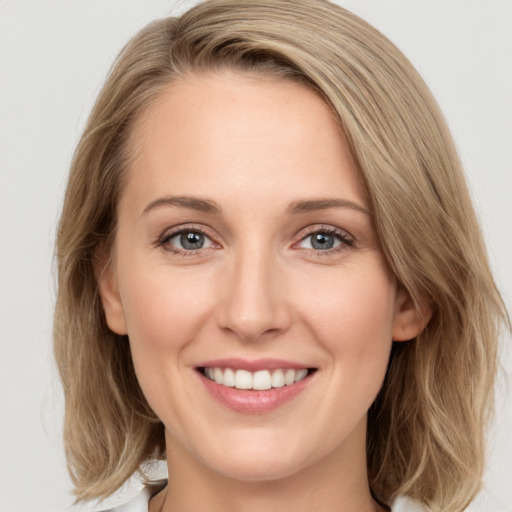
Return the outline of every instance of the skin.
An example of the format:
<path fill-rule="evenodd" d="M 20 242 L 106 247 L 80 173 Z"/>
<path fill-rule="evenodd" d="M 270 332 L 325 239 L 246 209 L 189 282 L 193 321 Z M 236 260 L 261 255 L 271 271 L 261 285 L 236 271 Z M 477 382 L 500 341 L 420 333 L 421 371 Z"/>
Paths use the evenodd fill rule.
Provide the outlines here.
<path fill-rule="evenodd" d="M 151 511 L 189 511 L 207 509 L 213 512 L 276 510 L 356 512 L 382 510 L 371 496 L 367 480 L 365 435 L 367 411 L 383 383 L 392 340 L 409 340 L 418 334 L 424 321 L 390 271 L 379 247 L 368 204 L 346 141 L 330 110 L 312 91 L 296 83 L 259 76 L 220 72 L 213 74 L 188 76 L 173 83 L 137 122 L 131 137 L 135 153 L 119 203 L 119 219 L 112 264 L 106 264 L 98 281 L 109 328 L 120 334 L 128 334 L 137 376 L 149 403 L 165 426 L 170 483 L 167 489 L 151 501 Z M 230 356 L 252 360 L 264 357 L 297 361 L 318 369 L 300 395 L 266 414 L 245 414 L 229 409 L 212 398 L 201 383 L 196 367 L 202 361 Z M 159 200 L 172 196 L 191 196 L 215 203 L 221 212 L 200 211 L 191 204 L 169 204 Z M 174 233 L 180 229 L 206 233 L 203 249 L 185 250 Z M 335 230 L 333 248 L 321 252 L 311 246 L 311 234 Z M 318 200 L 343 200 L 345 205 L 331 206 L 325 203 L 297 211 L 296 202 Z"/>

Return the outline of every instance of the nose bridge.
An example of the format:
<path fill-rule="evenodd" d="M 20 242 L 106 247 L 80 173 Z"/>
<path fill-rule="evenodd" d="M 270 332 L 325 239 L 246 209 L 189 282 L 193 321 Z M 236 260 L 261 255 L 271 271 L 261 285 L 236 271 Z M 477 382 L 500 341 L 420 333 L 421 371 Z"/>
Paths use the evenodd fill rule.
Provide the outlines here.
<path fill-rule="evenodd" d="M 279 273 L 277 260 L 270 247 L 253 239 L 238 249 L 233 256 L 231 263 L 231 268 L 224 292 L 224 299 L 221 304 L 219 317 L 221 327 L 235 333 L 242 339 L 249 341 L 255 341 L 265 334 L 283 331 L 289 322 L 289 316 L 283 295 L 282 282 Z"/>

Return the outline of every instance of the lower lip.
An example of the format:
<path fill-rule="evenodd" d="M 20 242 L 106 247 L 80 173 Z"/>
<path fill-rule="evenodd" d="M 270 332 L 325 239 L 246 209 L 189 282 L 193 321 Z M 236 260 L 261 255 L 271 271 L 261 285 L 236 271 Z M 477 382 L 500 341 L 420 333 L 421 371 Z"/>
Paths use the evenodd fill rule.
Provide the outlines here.
<path fill-rule="evenodd" d="M 240 390 L 236 388 L 221 385 L 204 376 L 202 373 L 198 372 L 204 385 L 210 394 L 220 403 L 237 412 L 248 414 L 263 414 L 278 408 L 298 395 L 303 391 L 310 381 L 313 374 L 309 374 L 302 380 L 291 385 L 259 391 L 257 390 Z"/>

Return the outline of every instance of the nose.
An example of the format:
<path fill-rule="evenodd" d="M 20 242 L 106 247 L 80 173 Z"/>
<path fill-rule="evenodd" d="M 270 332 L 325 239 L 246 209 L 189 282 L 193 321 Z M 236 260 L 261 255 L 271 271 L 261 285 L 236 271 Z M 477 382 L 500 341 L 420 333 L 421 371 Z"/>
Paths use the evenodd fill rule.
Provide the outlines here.
<path fill-rule="evenodd" d="M 220 328 L 235 335 L 241 340 L 250 342 L 257 341 L 283 333 L 288 329 L 291 321 L 290 307 L 286 298 L 283 274 L 279 270 L 277 263 L 268 251 L 244 251 L 239 257 L 235 257 L 227 276 L 222 285 L 221 299 L 218 303 L 218 312 L 217 317 Z"/>

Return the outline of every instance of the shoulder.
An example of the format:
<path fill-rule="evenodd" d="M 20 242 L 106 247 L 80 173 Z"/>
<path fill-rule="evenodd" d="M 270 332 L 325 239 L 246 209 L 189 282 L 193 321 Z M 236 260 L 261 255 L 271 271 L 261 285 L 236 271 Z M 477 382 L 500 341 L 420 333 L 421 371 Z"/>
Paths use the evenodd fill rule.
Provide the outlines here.
<path fill-rule="evenodd" d="M 127 502 L 113 508 L 99 510 L 96 512 L 148 512 L 149 500 L 167 485 L 167 480 L 161 480 L 147 483 L 141 491 L 133 498 Z"/>

